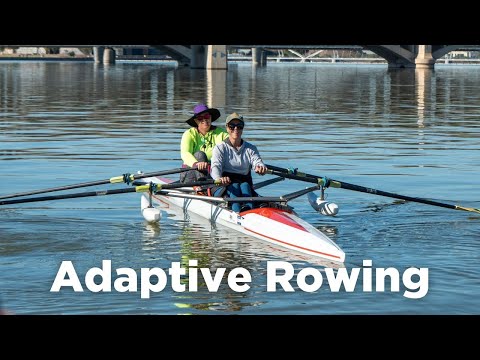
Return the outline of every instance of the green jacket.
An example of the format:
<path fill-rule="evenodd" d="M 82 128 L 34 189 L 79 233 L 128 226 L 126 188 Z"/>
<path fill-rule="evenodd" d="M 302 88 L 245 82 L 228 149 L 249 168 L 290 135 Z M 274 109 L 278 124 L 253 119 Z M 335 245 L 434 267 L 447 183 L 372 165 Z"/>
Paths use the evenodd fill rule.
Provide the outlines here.
<path fill-rule="evenodd" d="M 217 127 L 213 130 L 211 130 L 204 136 L 198 132 L 197 127 L 192 127 L 183 133 L 181 141 L 181 157 L 185 165 L 192 167 L 195 162 L 197 162 L 193 154 L 198 151 L 203 151 L 206 155 L 209 161 L 211 158 L 213 149 L 215 145 L 220 143 L 228 137 L 228 134 L 224 128 Z"/>

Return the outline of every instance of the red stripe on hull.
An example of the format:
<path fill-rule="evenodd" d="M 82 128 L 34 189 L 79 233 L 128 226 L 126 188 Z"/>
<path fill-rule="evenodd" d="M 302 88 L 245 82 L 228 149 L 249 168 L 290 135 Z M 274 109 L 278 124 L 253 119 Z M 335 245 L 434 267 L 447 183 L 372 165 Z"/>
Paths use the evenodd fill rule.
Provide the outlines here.
<path fill-rule="evenodd" d="M 285 216 L 285 211 L 279 209 L 273 208 L 258 208 L 256 209 L 249 210 L 241 213 L 242 216 L 251 213 L 255 213 L 273 220 L 284 224 L 303 231 L 307 232 L 307 230 L 302 226 L 286 215 Z M 341 258 L 338 256 L 327 253 L 321 252 L 300 246 L 284 241 L 266 235 L 252 230 L 244 226 L 244 229 L 252 233 L 256 234 L 274 241 L 280 243 L 299 249 L 340 260 Z"/>
<path fill-rule="evenodd" d="M 244 229 L 255 234 L 265 237 L 277 242 L 288 245 L 295 248 L 305 250 L 309 252 L 318 254 L 341 260 L 339 259 L 342 259 L 338 256 L 318 251 L 303 247 L 293 244 L 262 234 L 254 231 L 245 227 Z"/>
<path fill-rule="evenodd" d="M 240 215 L 244 216 L 246 214 L 250 213 L 254 213 L 284 224 L 295 228 L 304 231 L 308 231 L 304 227 L 299 224 L 286 215 L 285 216 L 285 211 L 274 208 L 258 208 L 250 210 L 241 213 Z"/>
<path fill-rule="evenodd" d="M 274 208 L 258 208 L 242 212 L 239 214 L 242 216 L 253 213 L 270 219 L 302 231 L 308 232 L 303 226 L 296 222 L 287 215 L 286 216 L 287 211 Z M 269 239 L 275 242 L 290 246 L 290 247 L 327 257 L 334 259 L 337 261 L 341 261 L 341 257 L 336 255 L 331 254 L 314 250 L 284 241 L 252 230 L 244 226 L 243 225 L 244 230 L 249 232 Z M 163 203 L 166 204 L 166 202 L 161 200 L 158 196 L 153 195 L 154 198 Z M 167 198 L 169 196 L 162 195 Z"/>

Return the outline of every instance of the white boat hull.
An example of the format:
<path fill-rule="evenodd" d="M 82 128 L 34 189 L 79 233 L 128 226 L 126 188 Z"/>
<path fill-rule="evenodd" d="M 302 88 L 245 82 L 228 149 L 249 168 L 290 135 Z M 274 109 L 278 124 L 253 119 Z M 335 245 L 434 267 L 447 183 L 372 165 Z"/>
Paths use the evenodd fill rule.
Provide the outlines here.
<path fill-rule="evenodd" d="M 294 251 L 341 263 L 345 262 L 345 254 L 336 243 L 323 233 L 299 217 L 292 211 L 272 207 L 258 208 L 238 213 L 213 203 L 195 199 L 181 198 L 165 195 L 152 195 L 152 205 L 166 206 L 165 204 L 174 205 L 196 214 L 213 222 L 227 227 L 242 233 Z M 144 179 L 144 181 L 164 184 L 172 180 L 153 177 Z M 142 198 L 142 209 L 149 205 L 149 194 L 143 193 Z M 173 193 L 181 191 L 169 190 Z"/>

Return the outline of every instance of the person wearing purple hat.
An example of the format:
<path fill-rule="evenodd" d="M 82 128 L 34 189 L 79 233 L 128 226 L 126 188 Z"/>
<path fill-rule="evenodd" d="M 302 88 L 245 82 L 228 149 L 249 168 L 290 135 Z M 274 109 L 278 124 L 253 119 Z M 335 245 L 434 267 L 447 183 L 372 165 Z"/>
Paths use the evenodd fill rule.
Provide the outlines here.
<path fill-rule="evenodd" d="M 212 122 L 216 120 L 220 117 L 220 111 L 214 108 L 210 108 L 204 104 L 197 104 L 193 110 L 194 115 L 185 122 L 192 127 L 183 133 L 180 146 L 181 150 L 181 157 L 183 162 L 183 166 L 190 167 L 197 167 L 197 170 L 191 170 L 181 174 L 180 179 L 181 182 L 191 182 L 200 180 L 203 178 L 208 178 L 211 157 L 214 146 L 228 137 L 228 134 L 225 129 L 212 125 Z"/>

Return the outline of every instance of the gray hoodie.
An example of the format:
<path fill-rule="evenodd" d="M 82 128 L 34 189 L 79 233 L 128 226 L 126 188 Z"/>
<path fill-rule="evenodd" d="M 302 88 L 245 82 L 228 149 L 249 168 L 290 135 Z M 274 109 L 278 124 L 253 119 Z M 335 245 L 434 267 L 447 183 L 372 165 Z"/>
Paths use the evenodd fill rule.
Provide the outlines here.
<path fill-rule="evenodd" d="M 243 140 L 240 149 L 237 151 L 230 143 L 228 137 L 225 141 L 216 145 L 213 150 L 211 160 L 211 175 L 213 179 L 219 179 L 224 171 L 246 175 L 257 166 L 265 166 L 255 145 Z"/>

